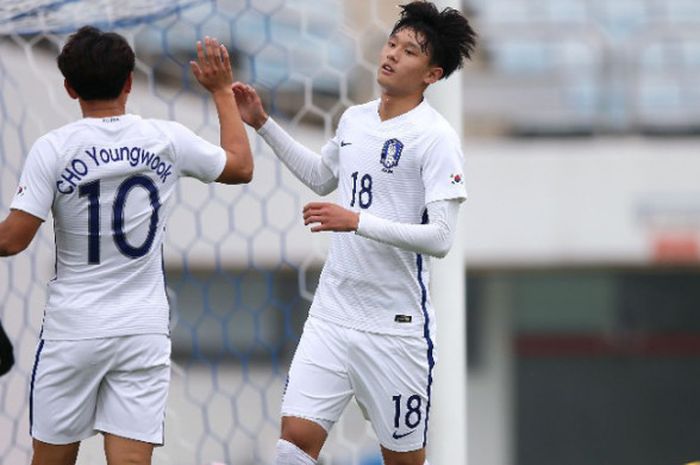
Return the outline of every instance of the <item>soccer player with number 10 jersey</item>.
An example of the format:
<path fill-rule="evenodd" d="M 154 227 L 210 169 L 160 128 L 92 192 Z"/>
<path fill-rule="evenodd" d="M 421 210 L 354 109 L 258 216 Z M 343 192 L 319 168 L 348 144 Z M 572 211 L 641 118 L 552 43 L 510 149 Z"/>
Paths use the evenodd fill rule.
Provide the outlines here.
<path fill-rule="evenodd" d="M 166 222 L 172 209 L 178 178 L 193 177 L 207 183 L 215 181 L 228 184 L 248 183 L 252 178 L 253 162 L 247 137 L 232 91 L 233 75 L 226 47 L 209 38 L 197 44 L 198 60 L 190 64 L 195 77 L 210 92 L 217 109 L 221 132 L 220 145 L 211 144 L 176 122 L 147 119 L 126 112 L 126 101 L 131 89 L 135 57 L 130 45 L 119 35 L 84 26 L 69 38 L 57 60 L 70 98 L 78 99 L 84 118 L 52 131 L 37 140 L 29 152 L 8 217 L 0 225 L 0 256 L 14 255 L 27 247 L 44 221 L 53 213 L 56 248 L 55 276 L 49 283 L 43 324 L 32 373 L 30 395 L 30 432 L 33 438 L 33 465 L 73 465 L 76 460 L 80 441 L 100 432 L 104 434 L 104 446 L 108 465 L 150 465 L 153 447 L 164 443 L 163 427 L 170 372 L 169 308 L 164 285 L 162 247 Z"/>

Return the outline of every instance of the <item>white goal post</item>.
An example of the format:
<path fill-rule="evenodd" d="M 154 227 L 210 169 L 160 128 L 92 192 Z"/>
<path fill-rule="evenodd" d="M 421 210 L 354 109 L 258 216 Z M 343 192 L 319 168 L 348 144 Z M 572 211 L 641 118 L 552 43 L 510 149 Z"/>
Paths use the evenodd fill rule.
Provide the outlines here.
<path fill-rule="evenodd" d="M 431 465 L 467 464 L 467 414 L 466 304 L 466 279 L 464 257 L 464 216 L 468 214 L 468 200 L 460 212 L 460 220 L 452 248 L 444 259 L 434 261 L 431 279 L 431 295 L 436 314 L 437 324 L 438 360 L 436 368 L 428 454 Z M 434 107 L 448 120 L 459 136 L 463 139 L 462 96 L 462 72 L 458 71 L 448 79 L 436 85 L 429 97 Z M 435 3 L 441 7 L 461 8 L 460 0 L 440 0 Z"/>

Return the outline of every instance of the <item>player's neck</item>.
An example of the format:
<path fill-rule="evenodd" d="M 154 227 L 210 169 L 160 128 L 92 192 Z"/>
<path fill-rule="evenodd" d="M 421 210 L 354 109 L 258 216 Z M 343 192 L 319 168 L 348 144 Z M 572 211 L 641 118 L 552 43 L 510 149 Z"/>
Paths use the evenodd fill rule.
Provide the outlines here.
<path fill-rule="evenodd" d="M 126 112 L 125 103 L 122 99 L 108 100 L 96 100 L 86 101 L 81 99 L 80 102 L 81 111 L 84 118 L 104 118 L 124 115 Z"/>
<path fill-rule="evenodd" d="M 379 114 L 381 121 L 385 121 L 394 118 L 410 111 L 419 105 L 423 100 L 423 93 L 400 96 L 396 96 L 383 92 L 381 96 L 379 108 Z"/>

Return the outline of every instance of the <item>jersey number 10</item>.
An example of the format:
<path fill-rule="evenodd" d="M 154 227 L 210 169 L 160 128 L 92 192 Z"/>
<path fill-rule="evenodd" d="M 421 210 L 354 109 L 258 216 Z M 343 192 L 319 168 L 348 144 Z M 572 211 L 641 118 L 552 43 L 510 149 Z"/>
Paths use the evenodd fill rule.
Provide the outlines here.
<path fill-rule="evenodd" d="M 129 178 L 122 182 L 117 190 L 113 204 L 112 230 L 114 243 L 119 251 L 124 255 L 134 259 L 139 258 L 147 254 L 151 248 L 154 240 L 159 218 L 160 201 L 158 189 L 150 178 L 138 175 Z M 138 246 L 133 246 L 127 241 L 124 229 L 124 211 L 127 198 L 131 190 L 136 187 L 144 188 L 148 193 L 152 210 L 150 220 L 148 233 L 144 242 Z M 79 196 L 88 198 L 89 205 L 88 216 L 88 264 L 100 264 L 100 179 L 79 186 Z"/>

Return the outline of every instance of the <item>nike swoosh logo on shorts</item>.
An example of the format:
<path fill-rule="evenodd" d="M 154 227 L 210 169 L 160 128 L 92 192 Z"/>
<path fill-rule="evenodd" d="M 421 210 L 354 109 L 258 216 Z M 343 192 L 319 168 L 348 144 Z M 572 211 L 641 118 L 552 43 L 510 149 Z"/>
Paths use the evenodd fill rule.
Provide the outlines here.
<path fill-rule="evenodd" d="M 400 439 L 401 439 L 411 434 L 417 430 L 412 430 L 408 432 L 403 434 L 399 434 L 396 430 L 393 434 L 393 438 L 397 440 Z"/>
<path fill-rule="evenodd" d="M 341 141 L 341 147 L 346 147 L 344 146 L 352 145 L 352 142 L 349 142 Z"/>

